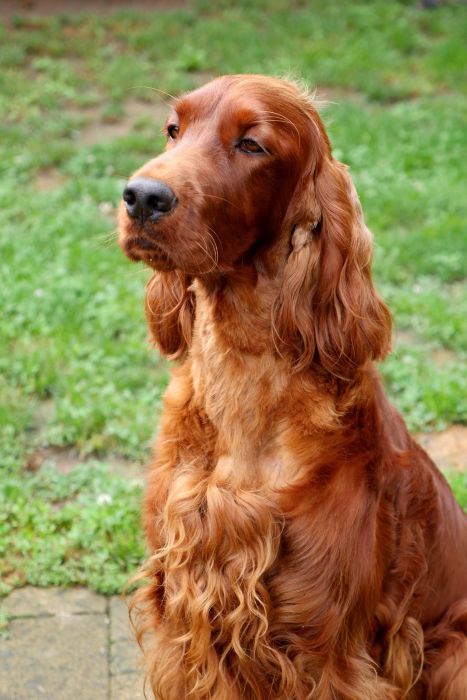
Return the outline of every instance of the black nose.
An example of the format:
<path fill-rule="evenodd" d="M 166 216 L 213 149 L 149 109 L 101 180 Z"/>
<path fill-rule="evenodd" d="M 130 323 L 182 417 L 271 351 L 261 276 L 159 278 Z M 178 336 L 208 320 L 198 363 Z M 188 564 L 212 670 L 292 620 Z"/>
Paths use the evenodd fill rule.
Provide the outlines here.
<path fill-rule="evenodd" d="M 139 177 L 130 181 L 124 190 L 123 196 L 128 214 L 131 218 L 139 219 L 143 222 L 149 220 L 155 221 L 173 209 L 177 202 L 176 196 L 169 186 L 161 181 L 150 178 Z"/>

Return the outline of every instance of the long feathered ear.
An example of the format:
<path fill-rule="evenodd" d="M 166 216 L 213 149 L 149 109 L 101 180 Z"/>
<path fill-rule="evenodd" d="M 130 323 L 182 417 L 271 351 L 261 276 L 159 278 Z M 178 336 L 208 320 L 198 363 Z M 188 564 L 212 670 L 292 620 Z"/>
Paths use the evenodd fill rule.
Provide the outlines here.
<path fill-rule="evenodd" d="M 281 291 L 273 311 L 273 326 L 279 351 L 293 353 L 295 370 L 301 370 L 315 362 L 337 377 L 351 379 L 356 369 L 369 360 L 383 358 L 390 349 L 391 319 L 389 311 L 373 287 L 371 276 L 372 237 L 364 222 L 358 196 L 345 166 L 325 155 L 314 177 L 309 173 L 299 185 L 287 217 L 288 225 L 293 228 L 292 248 L 285 267 Z"/>
<path fill-rule="evenodd" d="M 191 343 L 192 327 L 195 309 L 195 295 L 190 289 L 191 280 L 187 275 L 179 271 L 169 271 L 167 272 L 156 272 L 147 284 L 145 306 L 147 320 L 152 338 L 162 353 L 170 359 L 176 359 L 183 355 Z"/>

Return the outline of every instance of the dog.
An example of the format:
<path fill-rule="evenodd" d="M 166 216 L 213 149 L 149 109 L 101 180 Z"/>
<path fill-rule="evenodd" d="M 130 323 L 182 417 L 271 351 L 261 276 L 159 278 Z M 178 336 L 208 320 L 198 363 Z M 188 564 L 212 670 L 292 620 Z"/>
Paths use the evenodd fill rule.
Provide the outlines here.
<path fill-rule="evenodd" d="M 177 360 L 167 392 L 153 461 L 150 468 L 144 508 L 144 527 L 150 552 L 134 602 L 138 641 L 150 638 L 146 648 L 148 678 L 157 700 L 467 700 L 467 521 L 440 472 L 408 432 L 400 415 L 388 402 L 374 364 L 390 351 L 391 316 L 372 284 L 371 272 L 372 236 L 365 225 L 359 200 L 346 167 L 334 159 L 326 131 L 310 95 L 294 83 L 260 75 L 222 76 L 175 100 L 166 125 L 167 149 L 136 172 L 125 189 L 119 214 L 120 246 L 130 259 L 143 261 L 155 272 L 147 285 L 146 314 L 151 335 L 162 354 Z"/>

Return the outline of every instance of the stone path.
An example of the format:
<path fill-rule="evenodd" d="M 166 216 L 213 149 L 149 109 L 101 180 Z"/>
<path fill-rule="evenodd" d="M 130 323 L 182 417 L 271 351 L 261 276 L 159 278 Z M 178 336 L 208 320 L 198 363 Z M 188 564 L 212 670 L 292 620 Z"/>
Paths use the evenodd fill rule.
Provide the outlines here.
<path fill-rule="evenodd" d="M 3 603 L 10 620 L 7 639 L 0 639 L 0 700 L 127 700 L 144 700 L 140 653 L 130 629 L 126 604 L 118 597 L 106 598 L 83 588 L 63 589 L 54 588 L 44 589 L 27 587 L 13 592 Z M 147 700 L 153 700 L 153 694 L 147 689 Z"/>

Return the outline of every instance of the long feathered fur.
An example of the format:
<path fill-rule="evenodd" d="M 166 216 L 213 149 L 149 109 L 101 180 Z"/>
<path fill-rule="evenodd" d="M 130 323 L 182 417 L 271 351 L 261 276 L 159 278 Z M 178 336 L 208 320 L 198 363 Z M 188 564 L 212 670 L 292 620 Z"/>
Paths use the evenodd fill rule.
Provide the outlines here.
<path fill-rule="evenodd" d="M 145 498 L 144 522 L 149 551 L 132 604 L 138 639 L 145 649 L 148 679 L 158 700 L 467 700 L 467 525 L 443 477 L 408 433 L 400 416 L 388 403 L 372 361 L 385 357 L 390 347 L 391 320 L 388 309 L 375 290 L 371 277 L 371 239 L 348 170 L 334 159 L 323 124 L 309 96 L 291 83 L 261 76 L 227 76 L 177 100 L 171 120 L 178 125 L 177 142 L 169 141 L 166 153 L 145 165 L 137 175 L 161 179 L 177 194 L 177 208 L 155 224 L 140 225 L 121 214 L 121 244 L 130 257 L 148 261 L 156 269 L 147 289 L 146 312 L 153 339 L 164 355 L 181 359 L 169 385 Z M 265 147 L 259 155 L 241 151 L 244 135 Z"/>

